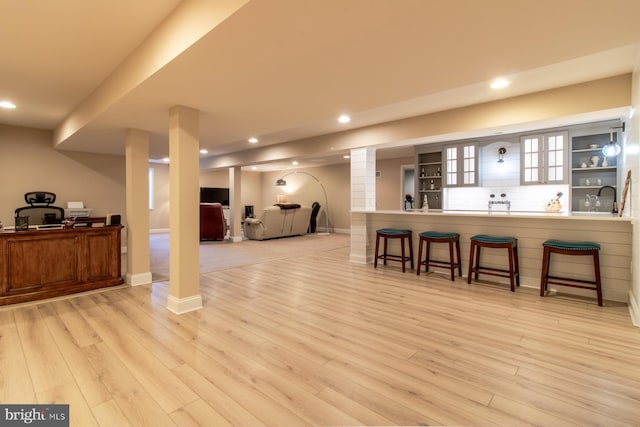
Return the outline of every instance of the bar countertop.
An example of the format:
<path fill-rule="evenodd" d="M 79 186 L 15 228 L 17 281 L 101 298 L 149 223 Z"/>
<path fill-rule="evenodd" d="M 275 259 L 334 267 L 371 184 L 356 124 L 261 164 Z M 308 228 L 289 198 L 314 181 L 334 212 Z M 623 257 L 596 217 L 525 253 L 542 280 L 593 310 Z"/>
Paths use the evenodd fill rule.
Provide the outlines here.
<path fill-rule="evenodd" d="M 402 210 L 351 210 L 352 213 L 375 214 L 380 214 L 417 215 L 422 216 L 426 215 L 443 216 L 502 217 L 500 218 L 510 217 L 538 219 L 546 218 L 555 219 L 580 220 L 615 221 L 630 222 L 632 217 L 626 216 L 621 217 L 616 214 L 605 212 L 574 212 L 562 211 L 558 212 L 536 211 L 478 210 L 452 210 L 432 209 L 425 211 L 418 209 L 404 211 Z"/>

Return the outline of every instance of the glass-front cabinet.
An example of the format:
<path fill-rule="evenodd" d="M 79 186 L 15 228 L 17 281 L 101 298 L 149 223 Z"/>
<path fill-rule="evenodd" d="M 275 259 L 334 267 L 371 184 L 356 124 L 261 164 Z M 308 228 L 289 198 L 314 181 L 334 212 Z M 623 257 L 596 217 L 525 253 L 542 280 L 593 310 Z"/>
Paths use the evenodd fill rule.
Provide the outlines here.
<path fill-rule="evenodd" d="M 476 141 L 469 143 L 461 143 L 444 146 L 445 177 L 446 175 L 445 186 L 450 187 L 478 186 L 478 149 Z"/>
<path fill-rule="evenodd" d="M 525 135 L 521 136 L 521 185 L 544 184 L 556 184 L 567 183 L 568 179 L 568 148 L 569 144 L 567 131 L 560 131 L 556 132 Z"/>

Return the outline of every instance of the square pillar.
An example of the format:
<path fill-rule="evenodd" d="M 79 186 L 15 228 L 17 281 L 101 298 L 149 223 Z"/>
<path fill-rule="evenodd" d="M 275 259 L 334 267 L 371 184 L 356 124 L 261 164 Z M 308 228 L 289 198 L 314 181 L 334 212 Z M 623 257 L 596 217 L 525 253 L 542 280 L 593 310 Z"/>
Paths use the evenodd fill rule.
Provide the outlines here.
<path fill-rule="evenodd" d="M 376 207 L 376 152 L 375 148 L 360 148 L 351 150 L 351 211 L 375 211 Z M 351 212 L 351 244 L 350 261 L 360 263 L 367 263 L 373 260 L 371 245 L 368 239 L 368 232 L 367 215 L 361 213 Z"/>
<path fill-rule="evenodd" d="M 199 111 L 183 106 L 175 106 L 170 109 L 170 131 L 169 136 L 170 152 L 170 286 L 167 307 L 170 311 L 179 314 L 199 309 L 203 306 L 200 293 L 199 236 Z"/>
<path fill-rule="evenodd" d="M 229 169 L 230 201 L 229 199 L 230 209 L 230 216 L 229 214 L 230 222 L 229 226 L 230 228 L 230 240 L 234 242 L 238 242 L 242 241 L 242 223 L 241 225 L 243 208 L 241 205 L 241 167 L 230 167 Z"/>
<path fill-rule="evenodd" d="M 127 252 L 127 262 L 126 283 L 133 286 L 152 283 L 150 267 L 149 228 L 149 148 L 149 132 L 133 129 L 129 129 L 126 134 L 126 142 L 125 155 L 126 170 Z"/>

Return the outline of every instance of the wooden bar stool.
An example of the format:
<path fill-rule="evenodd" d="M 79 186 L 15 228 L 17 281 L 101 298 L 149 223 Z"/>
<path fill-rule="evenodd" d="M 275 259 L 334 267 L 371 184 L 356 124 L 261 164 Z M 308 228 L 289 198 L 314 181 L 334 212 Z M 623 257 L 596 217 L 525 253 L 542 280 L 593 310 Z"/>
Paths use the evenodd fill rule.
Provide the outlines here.
<path fill-rule="evenodd" d="M 411 269 L 414 269 L 413 259 L 412 236 L 411 230 L 385 228 L 376 231 L 376 242 L 374 264 L 374 268 L 377 268 L 378 259 L 382 259 L 385 266 L 387 264 L 387 260 L 398 261 L 402 263 L 402 271 L 405 272 L 405 262 L 410 260 Z M 387 254 L 388 239 L 400 239 L 401 249 L 401 255 Z M 384 239 L 383 254 L 379 256 L 379 244 L 381 238 Z M 408 240 L 409 254 L 407 257 L 405 250 L 405 240 Z"/>
<path fill-rule="evenodd" d="M 425 265 L 425 271 L 429 272 L 429 266 L 446 267 L 450 269 L 451 281 L 455 281 L 455 269 L 458 268 L 458 275 L 462 276 L 461 271 L 460 254 L 459 237 L 459 233 L 440 232 L 430 231 L 426 231 L 419 234 L 419 252 L 417 270 L 417 275 L 420 275 L 421 265 Z M 449 261 L 432 260 L 430 257 L 430 243 L 448 243 L 449 247 Z M 423 243 L 426 243 L 426 253 L 423 261 L 422 258 Z M 454 243 L 457 259 L 457 263 L 454 255 Z"/>
<path fill-rule="evenodd" d="M 545 296 L 545 292 L 548 288 L 548 284 L 553 284 L 563 286 L 595 290 L 597 294 L 597 302 L 599 306 L 603 306 L 602 299 L 601 278 L 600 274 L 599 255 L 600 245 L 592 242 L 572 242 L 556 240 L 548 240 L 543 243 L 543 249 L 544 247 L 540 289 L 540 296 Z M 593 256 L 595 279 L 591 281 L 578 279 L 555 276 L 549 275 L 550 263 L 550 259 L 552 253 L 576 256 Z"/>
<path fill-rule="evenodd" d="M 509 278 L 511 291 L 515 292 L 515 287 L 520 285 L 519 268 L 517 249 L 517 239 L 513 237 L 499 237 L 484 235 L 475 235 L 471 237 L 471 245 L 469 261 L 469 268 L 467 281 L 470 285 L 472 273 L 474 273 L 474 279 L 478 280 L 479 273 Z M 499 248 L 508 250 L 509 270 L 504 269 L 485 267 L 480 266 L 480 249 L 484 247 L 487 248 Z"/>

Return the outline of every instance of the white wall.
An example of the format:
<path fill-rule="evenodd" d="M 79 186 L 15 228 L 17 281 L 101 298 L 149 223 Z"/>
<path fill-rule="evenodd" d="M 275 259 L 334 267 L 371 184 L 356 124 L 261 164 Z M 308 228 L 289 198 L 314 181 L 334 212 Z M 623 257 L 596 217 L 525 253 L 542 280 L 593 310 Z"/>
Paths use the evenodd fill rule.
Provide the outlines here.
<path fill-rule="evenodd" d="M 634 230 L 632 248 L 632 258 L 631 267 L 632 271 L 631 288 L 629 292 L 629 303 L 632 319 L 636 326 L 640 326 L 640 232 L 638 231 L 640 226 L 640 207 L 639 203 L 640 191 L 640 55 L 638 55 L 635 69 L 633 74 L 632 87 L 632 103 L 635 113 L 632 118 L 626 121 L 627 130 L 624 151 L 625 155 L 624 162 L 624 167 L 631 172 L 631 191 L 627 198 L 627 203 L 624 210 L 629 209 L 633 218 L 632 222 Z"/>

